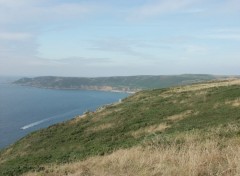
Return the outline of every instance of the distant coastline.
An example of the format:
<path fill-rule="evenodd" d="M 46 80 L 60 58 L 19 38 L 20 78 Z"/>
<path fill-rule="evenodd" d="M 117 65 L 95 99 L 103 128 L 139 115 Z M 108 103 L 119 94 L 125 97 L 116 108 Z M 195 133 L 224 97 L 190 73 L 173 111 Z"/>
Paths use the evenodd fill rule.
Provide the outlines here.
<path fill-rule="evenodd" d="M 17 84 L 17 85 L 26 87 L 30 87 L 44 89 L 61 90 L 80 90 L 97 91 L 111 92 L 120 93 L 124 93 L 133 94 L 139 91 L 141 91 L 141 89 L 135 90 L 124 90 L 112 88 L 112 89 L 96 88 L 91 88 L 90 86 L 88 89 L 86 85 L 84 88 L 78 87 L 53 87 L 39 86 L 33 85 Z M 11 84 L 15 84 L 17 83 L 13 83 Z"/>
<path fill-rule="evenodd" d="M 12 83 L 23 86 L 27 86 L 46 89 L 65 90 L 87 90 L 98 91 L 113 92 L 126 93 L 133 94 L 139 91 L 148 89 L 163 88 L 174 86 L 186 85 L 200 82 L 204 81 L 208 81 L 217 79 L 228 78 L 227 76 L 205 75 L 197 74 L 193 75 L 186 74 L 182 75 L 162 75 L 156 76 L 152 75 L 128 76 L 103 77 L 97 77 L 93 78 L 89 77 L 69 77 L 47 76 L 43 76 L 31 78 L 22 78 Z"/>

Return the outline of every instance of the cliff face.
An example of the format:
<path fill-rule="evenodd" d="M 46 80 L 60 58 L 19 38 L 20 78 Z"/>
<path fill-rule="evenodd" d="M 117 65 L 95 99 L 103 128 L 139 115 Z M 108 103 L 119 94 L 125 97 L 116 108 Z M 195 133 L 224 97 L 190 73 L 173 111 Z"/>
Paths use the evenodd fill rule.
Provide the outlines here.
<path fill-rule="evenodd" d="M 102 173 L 104 175 L 132 175 L 140 173 L 147 173 L 144 175 L 159 175 L 156 173 L 161 173 L 167 175 L 178 175 L 177 171 L 182 175 L 217 175 L 217 171 L 225 172 L 231 170 L 228 175 L 239 175 L 238 168 L 240 159 L 240 152 L 238 152 L 240 143 L 240 120 L 239 116 L 240 112 L 240 79 L 215 81 L 185 86 L 175 87 L 163 89 L 147 90 L 136 93 L 116 104 L 109 105 L 99 109 L 95 112 L 89 112 L 70 121 L 54 125 L 48 128 L 33 133 L 25 137 L 8 148 L 0 152 L 0 175 L 18 175 L 31 171 L 30 175 L 34 175 L 34 171 L 44 175 L 51 173 L 57 175 L 70 174 L 81 175 L 97 175 Z M 152 161 L 147 160 L 151 155 Z"/>

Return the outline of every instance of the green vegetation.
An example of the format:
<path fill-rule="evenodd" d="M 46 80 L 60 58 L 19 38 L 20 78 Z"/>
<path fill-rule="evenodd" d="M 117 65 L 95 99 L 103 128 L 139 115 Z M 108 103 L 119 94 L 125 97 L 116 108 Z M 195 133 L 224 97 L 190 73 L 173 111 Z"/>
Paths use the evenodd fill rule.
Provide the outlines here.
<path fill-rule="evenodd" d="M 54 176 L 58 175 L 87 176 L 94 176 L 98 175 L 103 176 L 121 176 L 125 175 L 132 176 L 157 176 L 161 175 L 166 176 L 178 175 L 189 176 L 212 175 L 219 176 L 239 175 L 240 171 L 240 149 L 239 124 L 231 124 L 227 125 L 221 125 L 218 127 L 212 127 L 207 130 L 205 129 L 199 129 L 180 132 L 174 135 L 172 134 L 167 135 L 161 134 L 156 135 L 143 141 L 141 145 L 126 149 L 120 149 L 108 155 L 90 157 L 85 160 L 72 163 L 57 165 L 58 164 L 46 165 L 43 171 L 37 172 L 30 172 L 23 175 L 28 176 L 36 176 L 45 175 Z"/>
<path fill-rule="evenodd" d="M 42 172 L 47 170 L 49 164 L 57 164 L 71 163 L 87 159 L 92 156 L 105 156 L 119 149 L 128 149 L 139 145 L 156 146 L 163 147 L 174 143 L 174 146 L 185 142 L 179 135 L 198 131 L 197 136 L 205 136 L 204 139 L 211 139 L 208 133 L 214 129 L 221 127 L 215 137 L 226 139 L 239 138 L 240 132 L 238 126 L 232 130 L 220 131 L 230 124 L 239 124 L 240 120 L 240 80 L 227 80 L 225 81 L 216 81 L 186 86 L 141 91 L 125 99 L 120 103 L 107 106 L 102 108 L 95 112 L 90 112 L 67 122 L 55 125 L 28 135 L 0 153 L 0 175 L 18 175 L 30 171 L 35 171 Z M 228 143 L 220 143 L 221 147 Z M 198 137 L 196 141 L 201 141 Z"/>
<path fill-rule="evenodd" d="M 203 81 L 212 80 L 218 78 L 226 78 L 226 76 L 200 75 L 189 75 L 185 74 L 185 75 L 161 76 L 130 76 L 108 77 L 89 78 L 67 77 L 54 77 L 50 76 L 31 78 L 23 78 L 15 82 L 17 84 L 29 86 L 45 88 L 62 89 L 79 89 L 100 90 L 109 90 L 132 91 L 136 91 L 144 89 L 158 88 L 162 88 L 179 85 L 183 85 Z"/>

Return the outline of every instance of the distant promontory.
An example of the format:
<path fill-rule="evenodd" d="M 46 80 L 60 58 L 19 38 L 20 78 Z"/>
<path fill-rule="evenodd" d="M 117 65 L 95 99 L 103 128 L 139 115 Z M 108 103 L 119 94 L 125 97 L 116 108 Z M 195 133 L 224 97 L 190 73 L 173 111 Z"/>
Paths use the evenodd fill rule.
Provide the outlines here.
<path fill-rule="evenodd" d="M 30 78 L 21 78 L 13 83 L 24 86 L 28 86 L 42 88 L 54 89 L 81 90 L 93 90 L 108 91 L 135 92 L 140 90 L 158 88 L 162 88 L 179 85 L 183 85 L 195 83 L 205 81 L 216 79 L 227 78 L 227 76 L 220 76 L 201 74 L 186 74 L 182 75 L 166 75 L 154 76 L 150 75 L 138 76 L 125 76 L 103 77 L 65 77 L 49 76 L 45 76 Z"/>

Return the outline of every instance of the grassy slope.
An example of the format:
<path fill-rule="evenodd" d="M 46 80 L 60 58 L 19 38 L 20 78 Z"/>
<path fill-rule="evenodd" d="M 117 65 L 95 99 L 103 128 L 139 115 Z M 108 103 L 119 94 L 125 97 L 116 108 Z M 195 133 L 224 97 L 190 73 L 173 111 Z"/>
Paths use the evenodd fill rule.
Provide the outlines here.
<path fill-rule="evenodd" d="M 193 130 L 186 132 L 181 132 L 176 135 L 156 135 L 149 140 L 143 141 L 141 145 L 127 149 L 121 149 L 116 151 L 111 154 L 103 156 L 98 156 L 90 157 L 83 161 L 59 165 L 55 164 L 45 166 L 45 170 L 38 172 L 30 172 L 23 175 L 30 176 L 37 176 L 44 175 L 55 176 L 60 175 L 83 176 L 126 176 L 124 175 L 133 176 L 180 176 L 178 175 L 184 176 L 219 175 L 223 176 L 240 175 L 240 149 L 239 124 L 230 124 L 228 125 L 222 125 L 218 127 L 212 127 L 208 130 Z"/>
<path fill-rule="evenodd" d="M 86 159 L 92 156 L 106 155 L 118 149 L 126 149 L 142 144 L 147 144 L 147 146 L 152 146 L 152 140 L 157 145 L 182 144 L 181 140 L 177 139 L 179 135 L 199 130 L 198 136 L 206 136 L 206 139 L 210 139 L 211 135 L 207 135 L 209 130 L 221 127 L 219 133 L 212 135 L 214 138 L 227 139 L 238 138 L 240 131 L 237 126 L 232 130 L 227 129 L 221 133 L 221 128 L 223 129 L 227 127 L 229 123 L 234 124 L 239 124 L 240 120 L 240 80 L 233 80 L 188 86 L 144 91 L 137 93 L 124 100 L 119 104 L 108 106 L 94 113 L 90 113 L 83 117 L 75 119 L 65 123 L 55 125 L 43 130 L 32 133 L 0 153 L 0 175 L 11 175 L 23 173 L 31 170 L 40 171 L 48 168 L 47 164 L 62 164 Z M 203 145 L 203 148 L 207 146 Z"/>
<path fill-rule="evenodd" d="M 97 86 L 99 90 L 99 88 L 103 86 L 108 86 L 117 89 L 121 90 L 128 89 L 133 90 L 153 88 L 162 88 L 176 85 L 180 85 L 203 81 L 219 78 L 219 76 L 207 75 L 189 75 L 184 75 L 160 76 L 129 76 L 109 77 L 89 78 L 67 77 L 53 77 L 49 76 L 32 78 L 24 78 L 19 80 L 14 83 L 18 84 L 27 85 L 39 87 L 61 88 L 66 89 L 70 88 L 93 89 L 98 89 L 90 86 Z M 87 85 L 89 87 L 83 87 Z"/>

